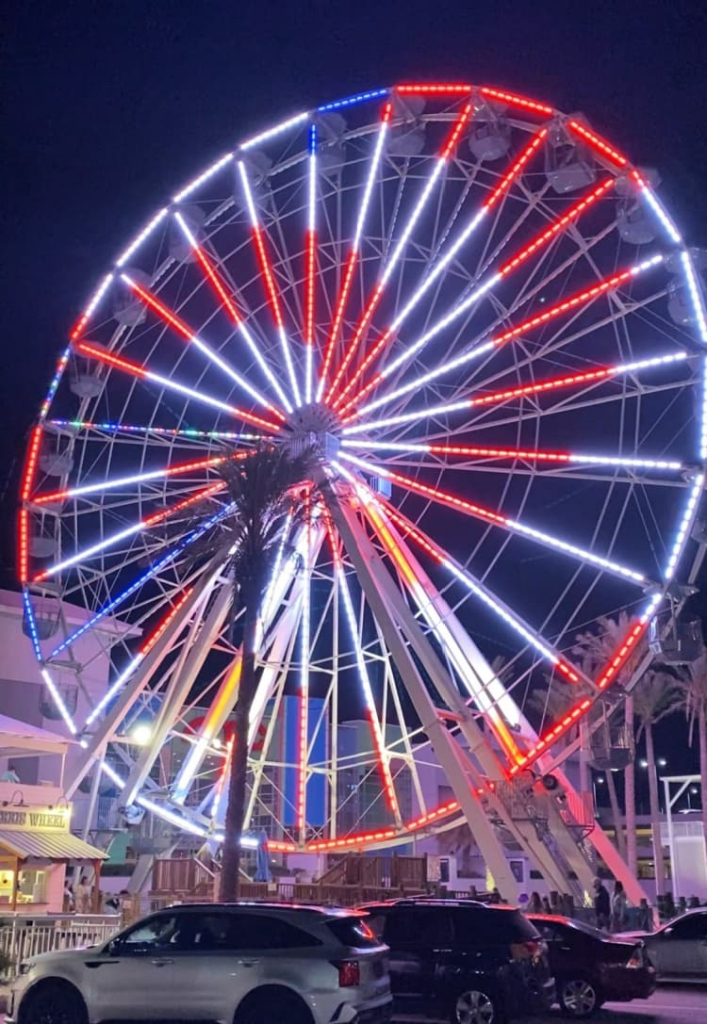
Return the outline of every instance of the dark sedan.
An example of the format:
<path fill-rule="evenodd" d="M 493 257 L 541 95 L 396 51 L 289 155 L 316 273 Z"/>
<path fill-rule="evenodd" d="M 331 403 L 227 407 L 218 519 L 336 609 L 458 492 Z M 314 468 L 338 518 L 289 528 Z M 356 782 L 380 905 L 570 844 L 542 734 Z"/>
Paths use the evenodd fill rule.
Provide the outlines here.
<path fill-rule="evenodd" d="M 529 914 L 529 918 L 548 945 L 550 968 L 555 977 L 558 1001 L 563 1012 L 576 1018 L 589 1017 L 606 1001 L 627 1001 L 637 998 L 645 999 L 654 992 L 656 985 L 656 973 L 640 940 L 621 940 L 584 923 L 558 915 L 543 915 Z"/>
<path fill-rule="evenodd" d="M 653 933 L 640 932 L 624 933 L 617 937 L 627 941 L 643 941 L 660 981 L 686 981 L 707 982 L 707 910 L 702 909 L 689 912 L 670 921 Z"/>

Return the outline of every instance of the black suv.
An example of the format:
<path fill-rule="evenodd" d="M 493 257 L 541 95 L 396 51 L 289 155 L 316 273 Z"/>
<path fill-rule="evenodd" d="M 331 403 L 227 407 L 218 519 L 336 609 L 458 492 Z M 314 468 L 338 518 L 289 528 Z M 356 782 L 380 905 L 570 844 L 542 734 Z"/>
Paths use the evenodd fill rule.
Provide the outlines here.
<path fill-rule="evenodd" d="M 396 1013 L 423 1013 L 436 1017 L 442 1016 L 456 1024 L 497 1024 L 502 1020 L 546 1011 L 555 999 L 555 985 L 549 968 L 546 945 L 536 929 L 517 909 L 501 906 L 487 906 L 469 901 L 400 900 L 387 903 L 369 904 L 362 908 L 369 913 L 366 924 L 390 947 L 390 977 Z"/>

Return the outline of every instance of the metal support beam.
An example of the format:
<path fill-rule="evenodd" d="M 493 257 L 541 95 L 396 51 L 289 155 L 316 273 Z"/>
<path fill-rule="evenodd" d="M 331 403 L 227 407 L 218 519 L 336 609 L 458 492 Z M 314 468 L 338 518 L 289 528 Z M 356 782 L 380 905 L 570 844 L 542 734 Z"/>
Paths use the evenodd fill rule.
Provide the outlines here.
<path fill-rule="evenodd" d="M 206 570 L 178 613 L 165 630 L 137 670 L 132 682 L 126 683 L 124 690 L 118 695 L 112 708 L 99 724 L 93 736 L 87 739 L 88 745 L 83 755 L 77 762 L 72 775 L 67 781 L 66 796 L 70 799 L 111 737 L 115 735 L 118 725 L 137 701 L 169 652 L 200 601 L 205 590 L 211 582 L 216 564 Z"/>
<path fill-rule="evenodd" d="M 463 763 L 463 752 L 442 723 L 392 612 L 394 595 L 400 599 L 400 593 L 392 586 L 393 581 L 365 534 L 347 500 L 332 499 L 331 512 L 370 606 L 377 621 L 433 750 L 452 788 L 499 889 L 506 898 L 516 900 L 519 894 L 517 882 L 511 870 L 500 840 L 470 782 Z"/>

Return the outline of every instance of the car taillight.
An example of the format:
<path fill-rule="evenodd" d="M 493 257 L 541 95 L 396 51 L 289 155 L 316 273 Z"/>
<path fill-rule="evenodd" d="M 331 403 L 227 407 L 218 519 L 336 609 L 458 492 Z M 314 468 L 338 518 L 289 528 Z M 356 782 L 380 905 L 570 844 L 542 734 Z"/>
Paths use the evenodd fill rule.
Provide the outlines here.
<path fill-rule="evenodd" d="M 643 948 L 640 946 L 636 946 L 626 964 L 627 968 L 640 968 L 645 966 L 645 956 Z"/>
<path fill-rule="evenodd" d="M 530 959 L 535 960 L 540 958 L 545 949 L 545 943 L 541 940 L 525 940 L 527 941 L 511 944 L 511 955 L 514 960 L 525 960 Z"/>
<path fill-rule="evenodd" d="M 348 960 L 344 961 L 332 961 L 333 966 L 337 968 L 339 973 L 339 987 L 354 987 L 360 985 L 360 966 L 358 960 Z"/>

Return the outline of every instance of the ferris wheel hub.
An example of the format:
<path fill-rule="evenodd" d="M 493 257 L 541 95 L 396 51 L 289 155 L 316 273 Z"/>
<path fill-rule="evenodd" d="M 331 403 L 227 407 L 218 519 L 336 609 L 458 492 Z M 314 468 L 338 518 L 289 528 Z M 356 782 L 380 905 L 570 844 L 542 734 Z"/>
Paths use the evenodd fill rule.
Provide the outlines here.
<path fill-rule="evenodd" d="M 283 437 L 293 455 L 297 455 L 308 449 L 313 449 L 326 458 L 335 458 L 340 447 L 341 422 L 337 414 L 328 406 L 322 403 L 312 403 L 295 409 L 289 416 L 284 428 Z"/>

